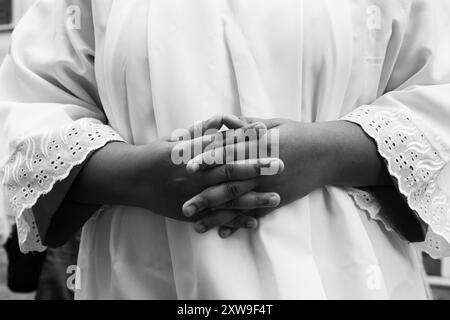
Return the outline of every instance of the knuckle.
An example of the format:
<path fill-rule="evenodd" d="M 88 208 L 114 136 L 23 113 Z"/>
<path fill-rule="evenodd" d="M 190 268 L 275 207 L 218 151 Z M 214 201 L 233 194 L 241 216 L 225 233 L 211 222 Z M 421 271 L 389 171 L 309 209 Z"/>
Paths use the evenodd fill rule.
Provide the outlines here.
<path fill-rule="evenodd" d="M 201 208 L 208 208 L 210 206 L 210 202 L 208 197 L 204 195 L 200 195 L 197 200 L 195 205 Z"/>
<path fill-rule="evenodd" d="M 227 202 L 223 205 L 224 208 L 229 209 L 233 208 L 235 206 L 235 202 L 232 200 Z"/>
<path fill-rule="evenodd" d="M 212 127 L 215 122 L 217 121 L 217 117 L 219 117 L 216 115 L 208 119 L 203 121 L 202 124 L 202 130 L 204 131 Z"/>
<path fill-rule="evenodd" d="M 215 215 L 211 222 L 211 226 L 214 227 L 222 225 L 228 222 L 229 218 L 228 214 L 224 212 L 221 213 L 216 215 Z"/>
<path fill-rule="evenodd" d="M 260 163 L 255 163 L 254 165 L 253 163 L 253 168 L 255 175 L 259 175 L 260 173 L 260 167 L 261 167 Z"/>
<path fill-rule="evenodd" d="M 222 123 L 223 121 L 223 115 L 219 114 L 215 114 L 214 116 L 209 119 L 209 123 L 207 123 L 211 126 L 217 123 Z"/>
<path fill-rule="evenodd" d="M 229 183 L 225 185 L 227 186 L 226 187 L 227 193 L 230 197 L 234 198 L 238 196 L 239 194 L 239 187 L 234 183 Z"/>
<path fill-rule="evenodd" d="M 242 216 L 238 218 L 234 221 L 233 226 L 236 228 L 240 228 L 245 227 L 247 219 L 244 217 Z"/>
<path fill-rule="evenodd" d="M 225 176 L 228 180 L 229 179 L 233 178 L 235 172 L 235 168 L 233 164 L 226 164 L 225 167 Z"/>
<path fill-rule="evenodd" d="M 228 202 L 230 208 L 238 208 L 240 203 L 239 199 L 235 198 Z"/>

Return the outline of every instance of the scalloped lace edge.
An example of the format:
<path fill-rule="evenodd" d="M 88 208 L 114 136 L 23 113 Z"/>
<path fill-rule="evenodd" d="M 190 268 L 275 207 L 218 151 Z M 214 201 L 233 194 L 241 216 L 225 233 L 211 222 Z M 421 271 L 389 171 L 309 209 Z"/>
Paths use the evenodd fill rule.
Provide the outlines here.
<path fill-rule="evenodd" d="M 110 142 L 125 142 L 112 128 L 93 118 L 82 118 L 56 130 L 35 137 L 27 138 L 20 143 L 2 170 L 3 176 L 2 182 L 6 190 L 16 221 L 20 248 L 23 253 L 34 252 L 41 252 L 46 250 L 39 235 L 32 209 L 36 204 L 39 198 L 49 193 L 53 188 L 55 184 L 66 179 L 70 174 L 73 168 L 83 163 L 92 152 L 101 148 Z"/>
<path fill-rule="evenodd" d="M 375 197 L 370 193 L 366 191 L 360 189 L 352 188 L 347 189 L 347 193 L 351 196 L 355 203 L 358 208 L 366 212 L 371 219 L 376 221 L 381 222 L 387 231 L 391 232 L 396 231 L 390 223 L 388 219 L 384 218 L 380 213 L 381 211 L 381 207 L 379 203 Z"/>
<path fill-rule="evenodd" d="M 396 179 L 399 190 L 406 199 L 408 204 L 415 214 L 429 226 L 425 242 L 414 244 L 419 250 L 424 251 L 434 258 L 441 258 L 450 255 L 450 197 L 441 191 L 437 183 L 439 175 L 446 163 L 440 156 L 438 151 L 426 138 L 424 133 L 413 123 L 411 116 L 398 111 L 379 107 L 364 106 L 355 110 L 348 115 L 341 119 L 355 123 L 361 126 L 368 135 L 376 142 L 379 153 L 386 161 L 390 175 Z M 361 200 L 361 194 L 352 193 L 356 204 L 374 219 L 382 222 L 389 230 L 393 230 L 388 221 L 379 215 L 379 204 L 372 196 L 371 204 Z"/>

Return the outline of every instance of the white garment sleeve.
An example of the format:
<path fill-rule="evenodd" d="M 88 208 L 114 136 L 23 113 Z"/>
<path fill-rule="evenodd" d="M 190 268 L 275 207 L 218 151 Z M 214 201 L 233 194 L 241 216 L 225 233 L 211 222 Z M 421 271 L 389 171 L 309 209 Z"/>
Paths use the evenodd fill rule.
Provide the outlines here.
<path fill-rule="evenodd" d="M 91 1 L 77 0 L 44 0 L 38 2 L 25 16 L 17 26 L 12 35 L 10 51 L 0 69 L 0 163 L 2 187 L 0 191 L 0 209 L 5 216 L 16 216 L 20 246 L 23 252 L 46 250 L 36 226 L 37 219 L 50 219 L 33 215 L 33 208 L 41 196 L 49 193 L 57 182 L 66 179 L 74 167 L 83 163 L 93 151 L 112 141 L 124 141 L 108 124 L 100 102 L 94 71 L 95 41 L 91 7 Z M 62 202 L 66 194 L 58 194 L 56 198 Z M 70 20 L 80 18 L 80 23 Z M 76 16 L 68 15 L 74 11 Z"/>
<path fill-rule="evenodd" d="M 369 136 L 375 140 L 380 154 L 384 158 L 390 173 L 412 212 L 428 226 L 426 241 L 416 245 L 435 258 L 450 255 L 450 67 L 450 2 L 445 0 L 430 1 L 426 0 L 412 0 L 406 9 L 408 17 L 401 21 L 394 21 L 393 29 L 380 84 L 380 97 L 370 105 L 362 106 L 342 119 L 359 124 Z M 369 195 L 360 194 L 355 198 L 358 203 L 371 203 Z M 373 210 L 378 211 L 376 206 L 369 205 Z M 376 216 L 376 212 L 372 212 L 372 216 Z"/>

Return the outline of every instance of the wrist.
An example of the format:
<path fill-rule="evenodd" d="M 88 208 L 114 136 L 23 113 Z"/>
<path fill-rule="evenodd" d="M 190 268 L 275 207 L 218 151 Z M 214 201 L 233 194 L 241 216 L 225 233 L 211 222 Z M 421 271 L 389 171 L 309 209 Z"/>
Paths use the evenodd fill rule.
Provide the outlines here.
<path fill-rule="evenodd" d="M 116 199 L 114 204 L 137 206 L 137 201 L 135 192 L 135 187 L 137 184 L 139 165 L 141 160 L 140 156 L 141 152 L 141 146 L 122 143 L 115 143 L 107 146 L 108 148 L 108 154 L 107 161 L 102 164 L 109 169 L 103 173 L 105 174 L 105 179 L 111 184 L 106 188 L 110 189 L 111 196 Z"/>
<path fill-rule="evenodd" d="M 321 131 L 319 135 L 321 136 L 320 142 L 326 169 L 326 185 L 348 186 L 357 187 L 379 185 L 389 185 L 391 181 L 383 161 L 379 154 L 375 143 L 364 131 L 359 125 L 346 121 L 336 121 L 317 124 Z"/>
<path fill-rule="evenodd" d="M 172 162 L 170 158 L 171 150 L 170 144 L 160 140 L 158 140 L 146 145 L 136 146 L 133 151 L 134 163 L 133 168 L 130 169 L 132 178 L 129 180 L 130 188 L 133 192 L 134 205 L 143 208 L 153 211 L 156 209 L 152 206 L 159 201 L 158 196 L 163 188 L 168 179 L 167 175 L 171 170 Z"/>
<path fill-rule="evenodd" d="M 286 174 L 289 174 L 295 180 L 297 184 L 302 185 L 306 183 L 304 180 L 308 176 L 307 184 L 313 189 L 319 188 L 332 183 L 335 179 L 335 173 L 337 170 L 334 157 L 334 139 L 332 131 L 328 123 L 303 123 L 299 122 L 295 123 L 291 122 L 290 130 L 284 131 L 290 133 L 281 135 L 282 142 L 281 144 L 280 155 L 286 166 Z"/>

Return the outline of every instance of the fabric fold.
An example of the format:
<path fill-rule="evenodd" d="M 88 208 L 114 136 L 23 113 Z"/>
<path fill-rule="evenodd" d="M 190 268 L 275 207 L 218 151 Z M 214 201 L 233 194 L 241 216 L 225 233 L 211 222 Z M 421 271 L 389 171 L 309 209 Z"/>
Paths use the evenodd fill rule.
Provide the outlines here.
<path fill-rule="evenodd" d="M 56 190 L 45 214 L 36 212 L 35 206 L 40 198 L 54 190 L 55 184 L 68 178 L 74 179 L 76 175 L 70 175 L 74 167 L 82 164 L 92 152 L 112 141 L 123 141 L 119 134 L 109 125 L 100 100 L 95 71 L 95 42 L 91 1 L 54 1 L 44 0 L 36 3 L 26 14 L 16 27 L 12 35 L 10 50 L 0 69 L 0 152 L 0 168 L 1 172 L 0 205 L 4 215 L 16 218 L 21 249 L 24 252 L 45 250 L 39 231 L 40 227 L 47 226 L 59 203 L 64 201 L 66 191 Z M 79 10 L 80 15 L 66 17 L 76 6 Z M 79 20 L 80 28 L 75 27 L 79 24 L 68 23 L 67 18 Z"/>

